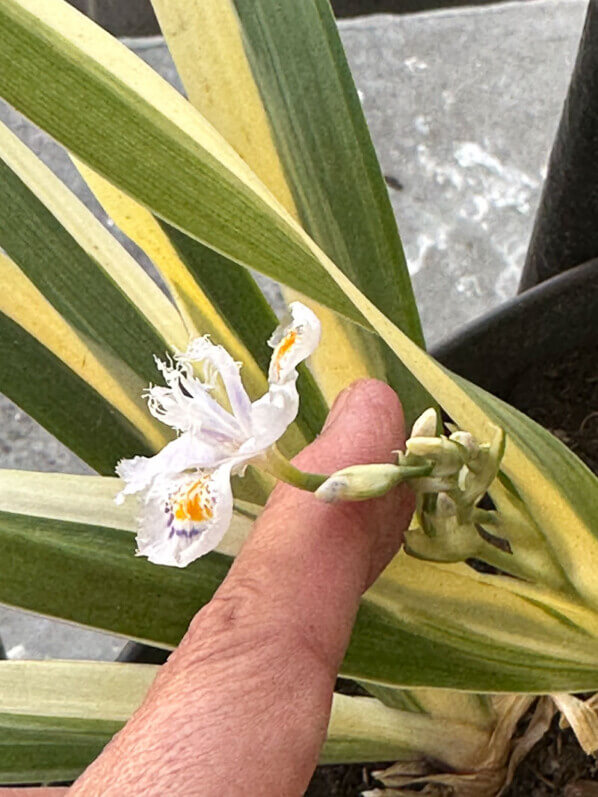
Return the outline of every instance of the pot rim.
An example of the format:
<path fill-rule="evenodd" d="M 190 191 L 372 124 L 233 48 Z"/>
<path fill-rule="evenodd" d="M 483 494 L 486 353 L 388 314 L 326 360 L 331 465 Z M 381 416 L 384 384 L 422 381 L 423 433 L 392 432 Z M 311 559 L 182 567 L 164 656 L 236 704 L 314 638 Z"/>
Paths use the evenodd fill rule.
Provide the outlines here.
<path fill-rule="evenodd" d="M 573 348 L 598 345 L 598 257 L 557 275 L 510 299 L 465 326 L 433 348 L 431 354 L 445 366 L 491 392 L 502 392 L 513 377 L 532 364 L 547 358 L 562 356 Z"/>

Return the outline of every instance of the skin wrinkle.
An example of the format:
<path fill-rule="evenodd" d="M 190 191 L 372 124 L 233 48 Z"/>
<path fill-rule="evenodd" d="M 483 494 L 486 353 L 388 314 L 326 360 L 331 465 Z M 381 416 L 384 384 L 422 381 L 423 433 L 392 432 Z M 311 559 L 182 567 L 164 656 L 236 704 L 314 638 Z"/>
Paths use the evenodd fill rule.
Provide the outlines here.
<path fill-rule="evenodd" d="M 243 797 L 299 797 L 304 793 L 325 737 L 335 677 L 346 648 L 362 591 L 372 582 L 397 549 L 412 512 L 413 499 L 403 486 L 375 501 L 348 505 L 328 505 L 292 487 L 279 486 L 212 602 L 195 616 L 184 639 L 163 668 L 140 709 L 70 790 L 72 794 L 93 797 L 162 797 L 165 793 L 185 797 Z M 307 470 L 330 472 L 357 462 L 392 461 L 392 451 L 405 443 L 402 416 L 396 395 L 385 384 L 371 380 L 358 382 L 338 398 L 321 437 L 295 459 L 295 463 Z M 0 789 L 0 797 L 7 797 L 12 791 Z"/>

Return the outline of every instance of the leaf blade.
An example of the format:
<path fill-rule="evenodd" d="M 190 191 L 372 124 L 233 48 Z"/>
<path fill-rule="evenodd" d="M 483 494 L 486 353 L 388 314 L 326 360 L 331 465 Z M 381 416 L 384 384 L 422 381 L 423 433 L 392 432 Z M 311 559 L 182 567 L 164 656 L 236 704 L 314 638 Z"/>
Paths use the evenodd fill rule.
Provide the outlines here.
<path fill-rule="evenodd" d="M 360 317 L 327 275 L 323 275 L 291 220 L 242 160 L 198 113 L 170 86 L 129 51 L 62 0 L 7 0 L 1 7 L 0 89 L 7 100 L 64 144 L 80 158 L 168 222 L 238 262 L 252 266 L 278 279 L 284 265 L 293 264 L 291 280 L 295 287 L 359 321 Z M 83 104 L 88 112 L 82 116 L 78 111 Z"/>
<path fill-rule="evenodd" d="M 70 661 L 5 661 L 0 664 L 0 782 L 6 783 L 74 779 L 97 755 L 110 738 L 139 706 L 159 671 L 159 667 L 141 664 Z M 488 733 L 465 722 L 440 720 L 407 712 L 393 711 L 370 698 L 354 698 L 335 694 L 326 740 L 320 758 L 320 763 L 363 761 L 430 756 L 443 761 L 449 766 L 466 768 L 488 743 Z"/>
<path fill-rule="evenodd" d="M 160 352 L 168 345 L 181 345 L 185 340 L 183 324 L 176 311 L 153 282 L 90 212 L 38 158 L 5 125 L 0 125 L 0 244 L 63 317 L 80 332 L 103 347 L 108 348 L 141 376 L 155 376 L 152 355 Z"/>
<path fill-rule="evenodd" d="M 268 115 L 268 119 L 302 225 L 314 241 L 381 311 L 422 347 L 424 342 L 419 316 L 392 208 L 329 3 L 318 0 L 281 6 L 273 0 L 232 0 L 243 29 L 243 42 Z M 383 342 L 379 341 L 386 380 L 401 394 L 409 424 L 432 402 L 409 372 Z"/>
<path fill-rule="evenodd" d="M 143 454 L 149 456 L 154 453 L 154 441 L 150 440 L 124 415 L 33 336 L 8 316 L 0 311 L 1 364 L 0 387 L 5 394 L 98 472 L 108 475 L 113 474 L 115 465 L 120 458 Z"/>
<path fill-rule="evenodd" d="M 298 212 L 274 142 L 266 110 L 245 52 L 239 18 L 232 3 L 198 3 L 180 0 L 171 3 L 154 0 L 154 6 L 188 96 L 193 104 L 214 126 L 268 187 L 293 217 L 298 220 Z M 383 378 L 384 373 L 376 343 L 372 338 L 321 307 L 316 309 L 302 294 L 282 289 L 287 302 L 298 299 L 309 305 L 318 313 L 322 326 L 322 341 L 311 359 L 311 367 L 328 403 L 332 402 L 340 390 L 356 379 L 372 376 Z M 198 36 L 202 41 L 202 47 L 197 47 Z"/>

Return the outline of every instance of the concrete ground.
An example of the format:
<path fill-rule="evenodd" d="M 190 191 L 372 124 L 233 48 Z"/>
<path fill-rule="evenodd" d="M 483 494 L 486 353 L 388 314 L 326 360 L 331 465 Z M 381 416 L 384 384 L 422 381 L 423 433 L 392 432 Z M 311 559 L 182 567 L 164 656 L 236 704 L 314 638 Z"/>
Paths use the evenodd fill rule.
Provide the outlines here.
<path fill-rule="evenodd" d="M 429 344 L 434 343 L 515 293 L 552 143 L 583 23 L 585 0 L 538 0 L 404 16 L 381 15 L 340 22 L 340 29 L 397 216 Z M 6 609 L 0 609 L 0 634 L 10 657 L 113 658 L 122 644 L 119 639 Z M 88 468 L 10 402 L 0 398 L 0 467 L 85 473 Z M 0 106 L 0 115 L 107 221 L 91 197 L 85 191 L 58 147 L 5 106 Z M 132 44 L 139 54 L 171 80 L 175 71 L 162 41 L 153 38 Z"/>

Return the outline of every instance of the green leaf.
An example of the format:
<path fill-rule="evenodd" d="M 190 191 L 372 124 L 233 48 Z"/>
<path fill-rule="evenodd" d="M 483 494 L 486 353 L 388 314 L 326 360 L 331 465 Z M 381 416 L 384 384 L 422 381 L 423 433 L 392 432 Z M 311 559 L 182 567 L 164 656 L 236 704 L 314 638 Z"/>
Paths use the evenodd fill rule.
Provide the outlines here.
<path fill-rule="evenodd" d="M 184 339 L 184 328 L 179 317 L 158 288 L 92 215 L 28 148 L 6 128 L 0 125 L 0 245 L 67 322 L 78 332 L 126 364 L 146 382 L 153 381 L 158 374 L 152 357 L 164 353 L 171 343 L 180 344 Z M 138 289 L 132 298 L 126 295 L 108 270 L 118 264 L 124 280 L 127 267 Z M 161 336 L 136 304 L 148 307 L 148 294 L 156 303 L 149 310 L 166 333 L 174 332 L 177 337 L 172 341 Z M 175 319 L 169 327 L 164 324 L 172 315 Z M 102 261 L 111 265 L 104 268 Z"/>
<path fill-rule="evenodd" d="M 303 227 L 323 250 L 379 309 L 416 342 L 423 346 L 423 335 L 410 279 L 389 198 L 328 0 L 281 4 L 275 0 L 233 0 L 239 18 L 247 54 L 268 118 Z M 430 398 L 392 352 L 384 346 L 388 382 L 400 393 L 409 424 L 431 403 Z"/>
<path fill-rule="evenodd" d="M 0 664 L 0 783 L 27 783 L 72 780 L 98 755 L 114 733 L 118 731 L 141 702 L 159 668 L 145 665 L 84 662 L 67 662 L 5 661 Z"/>
<path fill-rule="evenodd" d="M 16 715 L 0 713 L 0 784 L 48 783 L 74 780 L 101 752 L 112 736 L 122 727 L 122 723 L 106 722 L 84 719 L 78 720 L 40 716 Z"/>
<path fill-rule="evenodd" d="M 329 6 L 313 0 L 282 5 L 274 0 L 247 2 L 243 0 L 154 0 L 153 4 L 190 101 L 212 123 L 329 256 L 364 289 L 366 293 L 418 342 L 423 343 L 417 311 L 392 209 Z M 386 366 L 381 361 L 381 345 L 362 331 L 323 317 L 323 341 L 311 364 L 329 399 L 353 378 L 369 375 L 389 379 L 392 385 L 400 388 L 409 417 L 431 403 L 391 351 L 386 353 Z"/>
<path fill-rule="evenodd" d="M 170 86 L 124 46 L 62 0 L 5 0 L 0 7 L 0 90 L 5 98 L 89 165 L 169 223 L 242 264 L 252 266 L 277 279 L 285 275 L 293 287 L 359 321 L 360 316 L 318 264 L 309 243 L 243 161 L 196 111 Z"/>
<path fill-rule="evenodd" d="M 155 452 L 173 437 L 171 431 L 151 417 L 141 396 L 149 380 L 158 375 L 152 358 L 175 346 L 185 346 L 187 338 L 180 315 L 156 285 L 75 196 L 6 127 L 0 126 L 0 244 L 15 260 L 0 254 L 0 272 L 5 289 L 0 300 L 6 334 L 0 388 L 89 464 L 108 474 L 121 456 Z"/>
<path fill-rule="evenodd" d="M 135 532 L 138 526 L 139 502 L 134 496 L 128 496 L 122 504 L 117 504 L 115 498 L 125 484 L 117 478 L 12 470 L 0 470 L 0 511 L 20 515 L 25 514 L 29 517 L 69 522 Z M 236 555 L 255 520 L 261 512 L 261 506 L 243 500 L 235 500 L 233 523 L 215 550 L 230 556 Z"/>
<path fill-rule="evenodd" d="M 125 722 L 141 703 L 159 670 L 158 666 L 141 664 L 80 661 L 31 661 L 7 660 L 0 663 L 0 714 L 29 716 L 33 722 L 37 716 L 111 723 L 113 727 Z"/>
<path fill-rule="evenodd" d="M 227 572 L 231 559 L 223 553 L 213 552 L 184 569 L 153 565 L 143 558 L 136 557 L 133 530 L 136 526 L 137 502 L 132 498 L 121 508 L 115 508 L 114 497 L 122 485 L 118 479 L 0 471 L 0 602 L 93 627 L 109 630 L 126 637 L 155 643 L 163 647 L 175 647 L 195 612 L 210 599 Z M 236 515 L 219 549 L 235 555 L 260 508 L 244 507 Z"/>
<path fill-rule="evenodd" d="M 194 613 L 210 599 L 228 570 L 231 560 L 221 554 L 211 553 L 183 570 L 150 564 L 146 559 L 135 557 L 135 544 L 132 532 L 96 525 L 62 521 L 1 512 L 0 517 L 0 555 L 3 559 L 3 575 L 0 585 L 0 602 L 42 614 L 113 632 L 127 637 L 169 648 L 177 645 Z M 99 602 L 100 595 L 108 596 Z"/>
<path fill-rule="evenodd" d="M 150 212 L 81 162 L 75 159 L 75 165 L 106 212 L 124 233 L 142 249 L 162 276 L 185 322 L 188 338 L 209 334 L 215 342 L 225 347 L 236 361 L 243 363 L 243 378 L 250 395 L 257 397 L 267 390 L 267 381 L 263 371 L 255 361 L 251 353 L 224 321 L 219 311 L 210 300 L 179 255 L 159 222 Z M 271 325 L 264 332 L 263 346 L 275 327 L 276 319 L 272 316 Z"/>
<path fill-rule="evenodd" d="M 595 612 L 566 597 L 509 578 L 483 576 L 462 565 L 441 566 L 419 561 L 402 553 L 363 598 L 342 673 L 360 680 L 396 687 L 439 687 L 492 692 L 509 691 L 535 692 L 579 691 L 597 688 L 598 618 Z M 136 507 L 134 500 L 118 512 L 109 503 L 120 484 L 117 479 L 9 472 L 0 475 L 0 602 L 105 630 L 167 648 L 176 646 L 196 611 L 209 600 L 230 567 L 230 556 L 215 552 L 183 569 L 160 567 L 133 556 Z M 238 513 L 223 551 L 235 554 L 253 519 Z M 109 599 L 97 601 L 110 583 Z"/>
<path fill-rule="evenodd" d="M 304 228 L 346 275 L 395 323 L 419 343 L 424 344 L 421 326 L 392 208 L 338 33 L 330 5 L 326 0 L 282 4 L 276 0 L 232 0 L 237 12 L 248 59 L 275 139 L 277 149 Z"/>
<path fill-rule="evenodd" d="M 141 431 L 85 381 L 78 376 L 50 351 L 5 314 L 0 312 L 0 389 L 26 412 L 33 417 L 95 470 L 110 476 L 119 458 L 137 455 L 151 455 L 155 450 Z"/>
<path fill-rule="evenodd" d="M 442 565 L 419 561 L 402 552 L 364 596 L 342 670 L 346 676 L 396 687 L 435 687 L 484 692 L 526 692 L 533 693 L 594 690 L 598 687 L 598 615 L 575 600 L 508 577 L 481 575 L 465 565 Z"/>
<path fill-rule="evenodd" d="M 431 758 L 455 769 L 470 769 L 480 760 L 490 741 L 490 732 L 466 721 L 463 717 L 441 718 L 384 706 L 378 700 L 361 697 L 351 697 L 335 694 L 326 742 L 321 754 L 320 763 L 342 763 L 389 760 L 413 761 L 422 758 Z"/>
<path fill-rule="evenodd" d="M 0 782 L 7 783 L 74 779 L 99 753 L 103 747 L 141 703 L 159 668 L 151 665 L 60 661 L 27 662 L 23 661 L 5 661 L 0 663 Z M 319 763 L 331 763 L 431 757 L 451 767 L 465 769 L 478 759 L 489 743 L 489 732 L 462 721 L 434 719 L 424 715 L 388 709 L 376 700 L 335 695 L 327 736 Z"/>
<path fill-rule="evenodd" d="M 454 376 L 455 381 L 462 389 L 466 390 L 492 421 L 504 429 L 511 444 L 508 460 L 510 485 L 531 509 L 545 535 L 546 542 L 553 550 L 557 559 L 568 575 L 580 577 L 580 581 L 574 578 L 577 588 L 581 590 L 594 607 L 598 609 L 598 575 L 592 566 L 598 553 L 594 540 L 598 540 L 598 478 L 563 442 L 524 414 L 488 393 L 458 377 Z M 593 541 L 575 533 L 577 524 L 567 524 L 567 517 L 563 512 L 567 507 L 592 537 Z M 522 468 L 530 467 L 542 474 L 542 479 L 530 484 L 518 469 L 519 460 Z M 551 518 L 552 510 L 558 514 Z M 586 587 L 580 582 L 583 577 Z M 591 561 L 587 559 L 591 551 Z"/>

